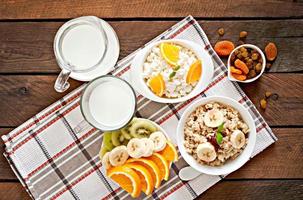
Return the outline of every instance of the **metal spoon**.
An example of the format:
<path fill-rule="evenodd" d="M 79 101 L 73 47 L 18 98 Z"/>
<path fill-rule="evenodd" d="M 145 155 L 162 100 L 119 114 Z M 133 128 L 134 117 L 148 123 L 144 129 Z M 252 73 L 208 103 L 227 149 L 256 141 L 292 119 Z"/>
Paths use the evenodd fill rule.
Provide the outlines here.
<path fill-rule="evenodd" d="M 192 180 L 202 174 L 200 173 L 202 172 L 200 172 L 189 166 L 182 168 L 179 172 L 179 176 L 181 180 L 186 181 Z"/>

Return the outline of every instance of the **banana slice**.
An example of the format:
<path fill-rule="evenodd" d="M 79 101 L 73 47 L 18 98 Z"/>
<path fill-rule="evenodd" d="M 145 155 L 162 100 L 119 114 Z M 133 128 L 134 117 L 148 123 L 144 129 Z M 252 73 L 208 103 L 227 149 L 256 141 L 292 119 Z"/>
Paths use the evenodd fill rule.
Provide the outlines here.
<path fill-rule="evenodd" d="M 220 126 L 224 121 L 224 116 L 222 112 L 218 110 L 214 109 L 211 109 L 213 110 L 209 110 L 205 115 L 204 118 L 204 122 L 206 126 L 214 128 Z"/>
<path fill-rule="evenodd" d="M 124 164 L 128 158 L 129 156 L 129 154 L 128 154 L 126 146 L 119 146 L 117 147 L 116 147 L 110 152 L 109 157 L 110 164 L 113 166 L 119 166 Z"/>
<path fill-rule="evenodd" d="M 197 147 L 197 154 L 198 158 L 206 162 L 210 162 L 215 160 L 217 156 L 214 146 L 210 143 L 208 142 L 204 142 L 206 143 L 199 144 Z"/>
<path fill-rule="evenodd" d="M 147 137 L 152 133 L 156 131 L 158 129 L 152 123 L 147 120 L 143 119 L 137 119 L 131 126 L 129 129 L 129 131 L 132 137 L 137 138 L 143 138 Z"/>
<path fill-rule="evenodd" d="M 144 144 L 145 145 L 144 149 L 145 147 L 145 153 L 144 151 L 143 157 L 148 157 L 152 155 L 154 150 L 154 144 L 152 140 L 148 138 L 142 138 L 141 140 Z"/>
<path fill-rule="evenodd" d="M 137 138 L 133 138 L 128 142 L 127 147 L 127 151 L 130 156 L 134 158 L 139 158 L 143 156 L 145 152 L 145 144 L 141 139 Z"/>
<path fill-rule="evenodd" d="M 110 152 L 108 152 L 104 154 L 102 158 L 102 165 L 106 168 L 104 169 L 109 169 L 111 166 L 110 159 L 109 161 Z"/>
<path fill-rule="evenodd" d="M 231 142 L 233 147 L 238 149 L 242 148 L 245 144 L 245 136 L 243 132 L 239 130 L 235 130 L 231 135 L 230 140 Z"/>
<path fill-rule="evenodd" d="M 166 146 L 166 144 L 167 140 L 165 136 L 162 132 L 158 131 L 153 133 L 152 133 L 149 138 L 153 141 L 154 145 L 154 151 L 157 152 L 162 151 Z"/>

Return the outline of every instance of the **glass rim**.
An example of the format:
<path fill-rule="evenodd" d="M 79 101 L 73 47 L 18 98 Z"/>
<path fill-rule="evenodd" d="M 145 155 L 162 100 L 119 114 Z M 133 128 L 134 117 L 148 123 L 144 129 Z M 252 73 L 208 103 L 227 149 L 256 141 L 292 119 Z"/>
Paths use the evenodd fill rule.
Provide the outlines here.
<path fill-rule="evenodd" d="M 99 66 L 101 64 L 105 57 L 106 53 L 108 49 L 108 39 L 100 19 L 98 17 L 92 16 L 82 16 L 84 17 L 79 17 L 68 21 L 61 26 L 58 30 L 55 36 L 53 45 L 55 57 L 60 68 L 73 72 L 88 72 L 93 70 Z M 77 69 L 74 69 L 78 67 L 73 67 L 64 57 L 62 51 L 62 43 L 63 39 L 68 32 L 69 31 L 75 27 L 80 25 L 84 25 L 85 24 L 92 26 L 98 30 L 101 34 L 101 36 L 104 42 L 105 47 L 101 57 L 100 58 L 98 62 L 94 65 L 90 66 L 87 68 L 81 70 Z"/>
<path fill-rule="evenodd" d="M 125 80 L 119 77 L 112 75 L 103 75 L 94 79 L 87 84 L 83 90 L 82 94 L 80 98 L 80 108 L 83 118 L 84 116 L 85 121 L 89 123 L 92 126 L 99 130 L 104 131 L 113 131 L 118 130 L 124 127 L 131 122 L 134 117 L 137 110 L 137 100 L 135 91 L 133 87 Z M 123 82 L 130 88 L 132 92 L 132 96 L 134 97 L 134 108 L 132 112 L 132 114 L 130 118 L 126 123 L 122 123 L 121 126 L 114 127 L 113 129 L 108 129 L 106 130 L 102 129 L 88 120 L 83 107 L 85 93 L 91 84 L 100 79 L 104 79 L 102 78 L 113 78 Z M 99 123 L 98 125 L 100 125 Z M 103 126 L 102 124 L 101 126 Z"/>

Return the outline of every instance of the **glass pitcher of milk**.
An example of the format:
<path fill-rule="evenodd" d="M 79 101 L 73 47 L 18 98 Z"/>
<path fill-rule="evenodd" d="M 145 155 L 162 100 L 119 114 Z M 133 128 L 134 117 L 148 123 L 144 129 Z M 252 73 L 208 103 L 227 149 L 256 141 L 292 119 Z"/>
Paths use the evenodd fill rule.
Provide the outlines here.
<path fill-rule="evenodd" d="M 57 92 L 63 92 L 68 89 L 70 85 L 67 81 L 71 73 L 85 73 L 89 72 L 102 65 L 104 58 L 108 52 L 108 39 L 103 26 L 100 19 L 96 17 L 92 16 L 87 16 L 74 19 L 67 22 L 60 27 L 55 37 L 54 42 L 54 51 L 57 62 L 59 66 L 62 70 L 57 79 L 55 83 L 54 87 Z"/>

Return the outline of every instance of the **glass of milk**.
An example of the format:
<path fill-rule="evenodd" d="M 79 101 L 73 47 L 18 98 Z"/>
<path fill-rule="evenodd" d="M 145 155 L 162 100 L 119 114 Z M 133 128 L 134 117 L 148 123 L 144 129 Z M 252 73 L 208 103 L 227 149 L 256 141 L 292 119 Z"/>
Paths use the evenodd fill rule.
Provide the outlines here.
<path fill-rule="evenodd" d="M 60 27 L 55 37 L 54 42 L 54 50 L 55 56 L 59 66 L 62 70 L 57 79 L 54 86 L 55 90 L 59 92 L 63 92 L 69 88 L 69 84 L 67 81 L 71 73 L 85 73 L 93 70 L 97 67 L 101 65 L 104 58 L 107 52 L 108 39 L 103 27 L 99 18 L 92 16 L 87 16 L 74 19 L 67 22 Z"/>
<path fill-rule="evenodd" d="M 109 75 L 105 75 L 97 78 L 90 82 L 86 87 L 82 95 L 80 105 L 82 114 L 87 122 L 98 129 L 104 131 L 110 131 L 119 129 L 123 127 L 129 123 L 132 119 L 135 113 L 136 109 L 136 96 L 134 91 L 130 84 L 124 80 L 114 76 Z"/>

